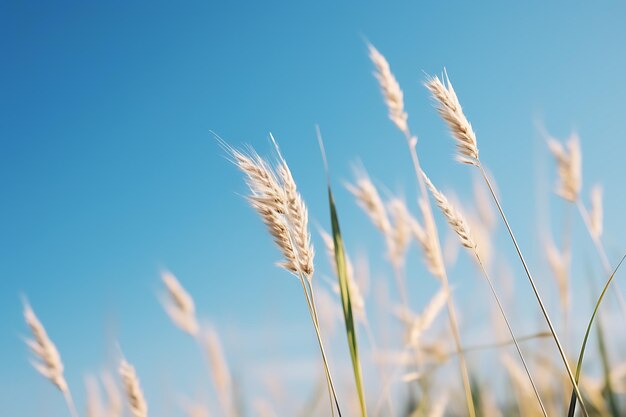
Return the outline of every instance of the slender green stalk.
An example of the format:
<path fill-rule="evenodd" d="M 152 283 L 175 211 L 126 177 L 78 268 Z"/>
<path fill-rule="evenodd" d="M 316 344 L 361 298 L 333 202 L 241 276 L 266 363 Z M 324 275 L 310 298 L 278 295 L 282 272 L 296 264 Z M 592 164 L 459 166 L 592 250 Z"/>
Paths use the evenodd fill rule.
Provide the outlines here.
<path fill-rule="evenodd" d="M 301 273 L 299 279 L 300 279 L 307 303 L 312 321 L 315 329 L 318 342 L 321 354 L 329 387 L 331 391 L 333 400 L 339 416 L 341 417 L 341 413 L 337 397 L 329 367 L 327 358 L 323 343 L 315 309 L 305 283 L 305 279 Z"/>
<path fill-rule="evenodd" d="M 608 397 L 609 407 L 611 411 L 612 417 L 620 417 L 621 415 L 619 409 L 618 403 L 615 397 L 615 392 L 613 388 L 610 375 L 611 373 L 607 350 L 606 347 L 604 334 L 601 317 L 596 328 L 598 339 L 598 344 L 604 377 L 604 389 L 606 397 Z"/>
<path fill-rule="evenodd" d="M 626 257 L 626 255 L 624 255 L 617 266 L 605 284 L 596 303 L 592 314 L 588 324 L 580 351 L 577 364 L 575 379 L 578 382 L 582 368 L 582 364 L 586 347 L 592 326 L 600 305 L 617 271 Z M 575 411 L 576 401 L 577 399 L 574 391 L 571 398 L 568 414 L 568 417 L 573 417 Z"/>
<path fill-rule="evenodd" d="M 337 398 L 333 394 L 333 390 L 331 389 L 332 383 L 330 376 L 330 371 L 325 367 L 326 384 L 330 402 L 331 412 L 331 417 L 335 415 L 333 403 L 333 398 Z M 315 297 L 315 293 L 312 287 L 311 282 L 307 281 L 307 288 L 310 293 L 311 300 L 311 304 L 313 308 L 312 311 L 313 315 L 312 316 L 319 327 L 319 320 L 316 307 Z"/>
<path fill-rule="evenodd" d="M 331 223 L 336 271 L 339 284 L 343 313 L 351 359 L 359 402 L 362 417 L 367 417 L 367 413 L 360 359 L 359 358 L 358 343 L 355 322 L 353 314 L 350 289 L 350 283 L 348 278 L 345 252 L 336 208 L 331 187 L 331 183 L 330 174 L 319 126 L 316 126 L 317 137 L 322 155 L 327 179 L 327 190 Z"/>
<path fill-rule="evenodd" d="M 504 212 L 493 188 L 480 161 L 477 165 L 489 189 L 515 248 L 532 288 L 556 345 L 566 369 L 576 395 L 581 404 L 581 408 L 585 417 L 589 417 L 581 394 L 574 376 L 569 365 L 565 352 L 555 330 L 546 308 L 542 300 L 533 278 L 528 267 Z"/>
<path fill-rule="evenodd" d="M 488 284 L 499 309 L 509 331 L 526 373 L 528 377 L 544 417 L 548 417 L 546 410 L 540 396 L 537 388 L 527 365 L 520 347 L 505 312 L 498 295 L 479 255 L 475 249 L 474 253 Z"/>
<path fill-rule="evenodd" d="M 334 247 L 336 268 L 339 284 L 347 337 L 351 356 L 352 364 L 359 402 L 362 417 L 367 417 L 367 412 L 358 347 L 358 343 L 356 333 L 356 329 L 353 314 L 349 286 L 350 285 L 347 274 L 346 261 L 342 237 L 337 213 L 332 192 L 329 177 L 328 182 L 328 195 Z"/>

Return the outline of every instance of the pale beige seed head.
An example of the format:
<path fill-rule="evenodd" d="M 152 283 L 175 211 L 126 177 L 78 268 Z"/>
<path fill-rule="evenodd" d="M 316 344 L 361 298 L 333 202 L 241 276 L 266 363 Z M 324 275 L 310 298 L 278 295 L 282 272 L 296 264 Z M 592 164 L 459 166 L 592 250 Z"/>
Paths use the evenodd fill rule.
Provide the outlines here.
<path fill-rule="evenodd" d="M 589 213 L 589 224 L 590 232 L 594 239 L 598 239 L 602 236 L 603 230 L 603 188 L 599 185 L 595 185 L 591 191 L 591 207 Z"/>
<path fill-rule="evenodd" d="M 250 190 L 248 200 L 253 208 L 257 211 L 282 254 L 284 259 L 278 265 L 295 275 L 312 273 L 312 265 L 307 266 L 312 257 L 312 253 L 304 265 L 299 261 L 298 252 L 295 242 L 296 238 L 292 237 L 292 228 L 289 220 L 288 199 L 283 185 L 269 163 L 264 160 L 252 150 L 248 155 L 225 145 L 227 151 L 231 153 L 233 161 L 246 176 L 246 182 Z M 306 218 L 306 212 L 301 215 Z"/>
<path fill-rule="evenodd" d="M 452 135 L 455 139 L 457 143 L 457 162 L 479 166 L 479 155 L 477 145 L 476 136 L 471 125 L 465 115 L 451 83 L 444 71 L 443 82 L 439 77 L 435 76 L 427 78 L 425 85 L 430 91 L 432 96 L 437 102 L 437 109 L 440 115 L 447 124 Z"/>
<path fill-rule="evenodd" d="M 375 186 L 365 172 L 357 172 L 357 178 L 355 184 L 347 184 L 347 188 L 356 198 L 359 205 L 365 212 L 373 223 L 386 237 L 390 234 L 391 227 L 387 212 L 384 204 Z"/>
<path fill-rule="evenodd" d="M 431 182 L 424 172 L 422 172 L 423 177 L 434 198 L 436 203 L 441 210 L 448 223 L 457 234 L 463 246 L 469 249 L 476 250 L 476 244 L 471 234 L 471 232 L 467 223 L 461 214 L 452 206 L 448 200 Z"/>
<path fill-rule="evenodd" d="M 35 357 L 31 362 L 32 366 L 43 376 L 55 385 L 61 392 L 68 393 L 68 387 L 64 375 L 64 367 L 59 353 L 55 345 L 49 338 L 43 326 L 28 303 L 24 300 L 23 311 L 24 318 L 32 334 L 33 339 L 26 339 L 25 341 Z"/>
<path fill-rule="evenodd" d="M 369 55 L 376 68 L 375 77 L 377 78 L 387 106 L 388 107 L 389 117 L 393 122 L 407 137 L 410 136 L 407 122 L 408 117 L 404 109 L 403 93 L 384 56 L 372 45 L 368 43 Z"/>
<path fill-rule="evenodd" d="M 393 198 L 387 203 L 387 207 L 393 221 L 393 225 L 390 234 L 389 255 L 392 263 L 396 265 L 400 265 L 404 263 L 406 252 L 411 240 L 413 234 L 412 228 L 415 227 L 415 223 L 406 206 L 403 200 L 399 198 Z"/>
<path fill-rule="evenodd" d="M 308 277 L 312 277 L 314 270 L 314 248 L 311 242 L 311 237 L 308 224 L 308 211 L 305 203 L 297 189 L 296 183 L 286 162 L 280 153 L 276 144 L 276 147 L 279 157 L 278 167 L 276 169 L 278 176 L 281 180 L 285 197 L 286 215 L 291 225 L 292 231 L 292 238 L 297 249 L 299 266 L 300 270 Z"/>
<path fill-rule="evenodd" d="M 176 326 L 187 333 L 193 336 L 197 334 L 198 330 L 198 325 L 195 313 L 195 306 L 192 298 L 172 273 L 168 271 L 163 271 L 161 275 L 166 291 L 166 296 L 163 305 L 167 313 Z"/>
<path fill-rule="evenodd" d="M 578 199 L 582 185 L 582 155 L 578 135 L 573 133 L 564 145 L 553 138 L 548 138 L 548 146 L 556 161 L 558 170 L 558 180 L 556 188 L 556 193 L 567 201 L 574 202 Z"/>
<path fill-rule="evenodd" d="M 125 359 L 122 359 L 119 368 L 119 373 L 130 410 L 133 417 L 147 417 L 148 413 L 148 407 L 137 375 L 133 366 L 128 363 Z"/>
<path fill-rule="evenodd" d="M 426 265 L 430 273 L 434 275 L 437 279 L 442 279 L 445 273 L 445 269 L 440 247 L 438 240 L 438 234 L 435 222 L 430 209 L 428 201 L 424 198 L 420 198 L 418 203 L 424 223 L 422 227 L 414 218 L 412 224 L 412 228 L 414 236 L 420 245 L 422 250 Z"/>
<path fill-rule="evenodd" d="M 420 315 L 411 315 L 409 322 L 407 339 L 410 345 L 416 347 L 421 344 L 422 335 L 432 326 L 435 320 L 446 304 L 449 295 L 445 288 L 441 288 L 430 300 L 429 302 Z"/>

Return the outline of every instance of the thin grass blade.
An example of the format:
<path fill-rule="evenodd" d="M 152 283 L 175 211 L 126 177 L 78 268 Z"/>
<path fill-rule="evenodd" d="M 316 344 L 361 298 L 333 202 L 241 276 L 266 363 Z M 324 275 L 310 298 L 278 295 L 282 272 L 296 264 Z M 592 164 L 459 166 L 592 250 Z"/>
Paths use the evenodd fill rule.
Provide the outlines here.
<path fill-rule="evenodd" d="M 581 348 L 578 359 L 575 375 L 575 381 L 578 383 L 582 367 L 582 364 L 587 343 L 592 326 L 600 305 L 612 280 L 626 257 L 626 255 L 624 255 L 617 266 L 607 281 L 596 303 L 591 317 L 587 327 Z M 570 402 L 568 413 L 568 417 L 573 417 L 575 410 L 577 400 L 575 392 L 573 390 Z"/>
<path fill-rule="evenodd" d="M 362 378 L 361 366 L 359 357 L 357 337 L 350 295 L 343 240 L 341 235 L 338 217 L 331 188 L 329 183 L 328 188 L 328 194 L 333 238 L 335 253 L 335 258 L 344 318 L 354 374 L 361 413 L 362 417 L 367 417 L 367 413 Z"/>

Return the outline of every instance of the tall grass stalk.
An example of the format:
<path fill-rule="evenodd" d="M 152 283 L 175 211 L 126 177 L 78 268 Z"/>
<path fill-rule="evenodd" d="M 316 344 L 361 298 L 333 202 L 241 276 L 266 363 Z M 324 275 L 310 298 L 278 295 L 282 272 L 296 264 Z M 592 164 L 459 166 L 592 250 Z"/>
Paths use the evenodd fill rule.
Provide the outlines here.
<path fill-rule="evenodd" d="M 511 239 L 515 247 L 517 253 L 539 305 L 556 345 L 560 356 L 564 364 L 576 396 L 580 402 L 583 413 L 585 417 L 589 416 L 576 380 L 569 365 L 565 351 L 559 339 L 537 287 L 512 230 L 506 217 L 499 200 L 485 171 L 480 161 L 478 167 L 483 178 L 488 187 Z"/>
<path fill-rule="evenodd" d="M 408 117 L 404 109 L 403 93 L 385 57 L 372 45 L 368 44 L 370 57 L 376 68 L 375 75 L 378 81 L 387 106 L 390 119 L 405 136 L 421 194 L 425 202 L 425 216 L 433 217 L 428 194 L 421 173 L 421 169 L 416 150 L 417 137 L 411 134 L 407 123 Z M 448 295 L 447 302 L 448 315 L 456 349 L 459 354 L 459 362 L 466 403 L 470 417 L 476 417 L 476 411 L 471 389 L 471 385 L 465 356 L 462 352 L 461 338 L 453 300 L 450 290 L 445 265 L 441 265 L 439 273 L 442 284 Z M 436 228 L 434 228 L 432 239 L 439 254 L 441 254 L 441 246 Z"/>
<path fill-rule="evenodd" d="M 461 163 L 477 167 L 487 185 L 515 248 L 541 310 L 551 332 L 557 348 L 580 403 L 585 417 L 589 417 L 581 394 L 567 359 L 566 354 L 553 325 L 543 301 L 505 214 L 500 202 L 479 158 L 479 153 L 476 136 L 471 125 L 465 116 L 457 96 L 447 76 L 444 72 L 444 83 L 436 76 L 428 79 L 425 84 L 438 104 L 437 109 L 441 117 L 447 124 L 451 134 L 456 142 L 457 153 L 456 160 Z"/>
<path fill-rule="evenodd" d="M 347 270 L 347 262 L 340 227 L 339 220 L 332 191 L 330 175 L 320 130 L 317 125 L 317 136 L 324 163 L 327 180 L 327 189 L 334 253 L 335 267 L 339 284 L 342 307 L 348 342 L 360 409 L 362 417 L 367 417 L 367 412 L 360 359 L 359 357 L 358 342 L 356 332 L 356 327 L 353 313 L 351 297 L 350 281 Z"/>
<path fill-rule="evenodd" d="M 445 216 L 447 221 L 459 238 L 462 246 L 470 250 L 475 257 L 487 282 L 501 314 L 505 322 L 518 353 L 528 378 L 530 382 L 544 417 L 548 417 L 546 411 L 534 381 L 525 361 L 524 357 L 500 300 L 498 295 L 480 256 L 478 251 L 476 242 L 473 237 L 470 229 L 461 213 L 449 202 L 445 195 L 438 190 L 432 183 L 422 170 L 422 176 L 433 196 L 435 201 Z"/>

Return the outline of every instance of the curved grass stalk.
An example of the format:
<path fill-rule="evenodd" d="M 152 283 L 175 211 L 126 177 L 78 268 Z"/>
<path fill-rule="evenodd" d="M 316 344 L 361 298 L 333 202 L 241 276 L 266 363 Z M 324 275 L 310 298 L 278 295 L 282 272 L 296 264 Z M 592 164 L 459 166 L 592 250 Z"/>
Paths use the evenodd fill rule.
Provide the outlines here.
<path fill-rule="evenodd" d="M 66 403 L 70 413 L 72 417 L 79 417 L 79 415 L 76 409 L 71 393 L 68 388 L 68 390 L 63 393 L 64 399 Z"/>
<path fill-rule="evenodd" d="M 477 161 L 477 166 L 480 171 L 482 176 L 488 187 L 511 239 L 515 247 L 516 251 L 531 285 L 533 291 L 554 340 L 571 382 L 576 396 L 581 405 L 581 408 L 585 417 L 590 417 L 585 405 L 575 377 L 570 367 L 564 350 L 544 304 L 528 267 L 522 253 L 497 196 L 491 184 L 481 163 Z"/>
<path fill-rule="evenodd" d="M 309 295 L 309 289 L 308 284 L 304 282 L 307 281 L 301 273 L 299 279 L 302 285 L 310 315 L 314 326 L 318 343 L 322 357 L 327 381 L 331 396 L 331 411 L 334 416 L 334 408 L 336 407 L 339 417 L 342 415 L 340 409 L 336 392 L 332 378 L 319 327 L 316 308 L 312 300 L 312 288 L 310 289 L 311 293 Z"/>
<path fill-rule="evenodd" d="M 617 266 L 614 270 L 605 284 L 601 293 L 596 303 L 588 324 L 578 358 L 575 377 L 577 383 L 578 382 L 582 368 L 582 364 L 587 343 L 593 322 L 599 309 L 599 307 L 616 273 L 626 257 L 626 255 L 624 255 Z M 568 417 L 573 417 L 574 415 L 577 397 L 573 391 L 569 406 Z"/>
<path fill-rule="evenodd" d="M 450 290 L 447 274 L 444 265 L 441 277 L 441 281 L 448 295 L 447 299 L 447 308 L 450 325 L 455 345 L 459 358 L 463 387 L 469 415 L 471 417 L 476 417 L 476 411 L 471 389 L 470 379 L 465 356 L 462 347 L 459 328 L 454 307 L 454 302 Z M 405 131 L 405 136 L 420 189 L 422 195 L 426 202 L 425 206 L 427 211 L 427 215 L 432 217 L 433 215 L 428 194 L 423 176 L 416 150 L 417 138 L 411 137 L 409 133 Z M 436 240 L 437 251 L 441 251 L 438 233 L 435 233 L 434 239 Z"/>
<path fill-rule="evenodd" d="M 337 212 L 331 187 L 330 176 L 329 170 L 319 126 L 316 126 L 317 136 L 323 158 L 327 180 L 327 192 L 329 205 L 336 271 L 339 284 L 341 301 L 352 365 L 361 414 L 362 417 L 367 417 L 367 409 L 365 399 L 361 366 L 359 356 L 358 345 L 355 322 L 353 314 L 348 275 L 347 271 L 346 258 Z"/>
<path fill-rule="evenodd" d="M 484 275 L 499 309 L 508 329 L 522 363 L 540 407 L 544 417 L 548 417 L 547 412 L 539 394 L 538 390 L 527 365 L 517 339 L 514 333 L 501 303 L 500 299 L 481 259 L 476 250 L 474 250 L 475 255 L 477 260 Z"/>

